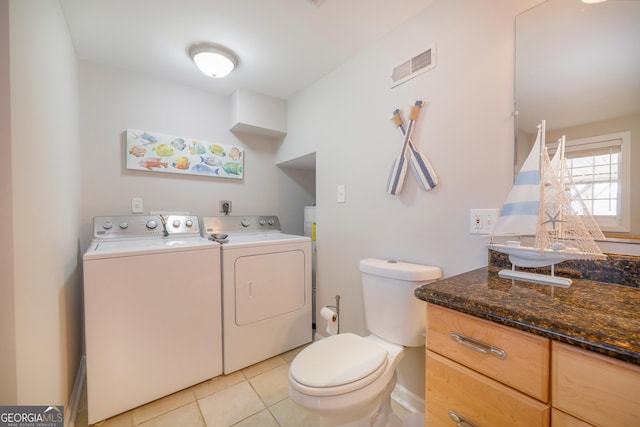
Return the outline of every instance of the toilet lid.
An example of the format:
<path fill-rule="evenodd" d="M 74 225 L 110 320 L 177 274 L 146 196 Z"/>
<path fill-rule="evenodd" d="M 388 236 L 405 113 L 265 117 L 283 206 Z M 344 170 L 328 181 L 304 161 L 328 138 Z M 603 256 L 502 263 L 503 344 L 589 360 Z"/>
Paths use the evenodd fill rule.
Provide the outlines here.
<path fill-rule="evenodd" d="M 351 333 L 345 333 L 326 338 L 316 342 L 303 350 L 293 361 L 290 368 L 290 374 L 298 383 L 311 387 L 334 387 L 354 382 L 366 377 L 380 368 L 386 360 L 388 354 L 385 349 L 369 340 Z"/>

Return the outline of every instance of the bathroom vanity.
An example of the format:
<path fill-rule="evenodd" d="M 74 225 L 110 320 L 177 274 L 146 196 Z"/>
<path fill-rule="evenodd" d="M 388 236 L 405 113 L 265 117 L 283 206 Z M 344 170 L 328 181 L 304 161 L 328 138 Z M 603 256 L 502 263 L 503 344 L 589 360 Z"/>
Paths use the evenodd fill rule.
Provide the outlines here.
<path fill-rule="evenodd" d="M 486 267 L 421 286 L 415 292 L 416 297 L 427 302 L 426 383 L 426 403 L 427 425 L 494 426 L 499 425 L 546 426 L 584 426 L 595 425 L 628 426 L 640 425 L 640 288 L 621 286 L 574 278 L 570 288 L 559 288 L 500 278 L 496 267 Z"/>

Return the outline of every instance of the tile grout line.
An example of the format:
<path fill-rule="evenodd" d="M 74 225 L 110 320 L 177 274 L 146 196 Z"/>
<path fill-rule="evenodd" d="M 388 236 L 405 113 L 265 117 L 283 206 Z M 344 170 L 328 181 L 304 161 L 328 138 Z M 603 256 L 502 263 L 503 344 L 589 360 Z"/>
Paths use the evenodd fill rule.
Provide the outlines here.
<path fill-rule="evenodd" d="M 247 379 L 247 381 L 254 392 L 260 399 L 264 406 L 264 409 L 261 410 L 245 418 L 246 419 L 257 414 L 258 413 L 264 410 L 267 410 L 268 412 L 279 426 L 281 425 L 275 415 L 271 412 L 270 407 L 264 400 L 260 394 L 255 388 L 253 384 L 251 383 L 250 379 Z M 285 399 L 283 399 L 276 402 L 270 406 L 273 406 L 280 402 Z M 267 372 L 269 371 L 266 371 L 260 374 L 260 375 Z M 257 375 L 252 378 L 259 376 Z M 286 360 L 285 363 L 286 365 Z M 274 369 L 276 368 L 271 368 Z"/>
<path fill-rule="evenodd" d="M 202 412 L 202 410 L 200 406 L 200 398 L 199 400 L 196 396 L 196 404 L 200 418 L 202 421 L 202 425 L 203 423 L 204 427 L 208 427 L 207 424 L 206 420 Z"/>
<path fill-rule="evenodd" d="M 271 407 L 268 407 L 266 408 L 269 413 L 275 421 L 278 426 L 281 427 L 283 427 L 282 426 L 279 421 L 275 414 L 271 411 Z M 275 403 L 274 405 L 271 406 L 275 406 Z M 277 402 L 278 403 L 282 401 Z"/>

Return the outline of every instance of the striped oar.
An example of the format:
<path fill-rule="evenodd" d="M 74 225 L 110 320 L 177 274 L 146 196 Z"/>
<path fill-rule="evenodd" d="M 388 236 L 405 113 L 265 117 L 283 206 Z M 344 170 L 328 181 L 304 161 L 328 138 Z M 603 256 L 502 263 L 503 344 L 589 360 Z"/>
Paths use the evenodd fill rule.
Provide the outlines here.
<path fill-rule="evenodd" d="M 387 184 L 387 191 L 389 194 L 396 195 L 400 193 L 403 187 L 407 169 L 407 165 L 406 154 L 413 129 L 413 126 L 418 116 L 422 103 L 423 102 L 416 102 L 416 105 L 412 109 L 410 114 L 408 126 L 404 136 L 402 151 L 394 161 L 391 170 Z"/>
<path fill-rule="evenodd" d="M 408 145 L 409 163 L 418 182 L 421 188 L 427 191 L 435 187 L 438 183 L 438 178 L 432 166 L 430 161 L 426 155 L 418 151 L 410 138 L 408 141 Z M 403 122 L 399 109 L 396 109 L 393 113 L 392 119 L 402 135 L 406 138 L 406 133 Z M 415 105 L 422 105 L 422 101 L 417 101 Z"/>

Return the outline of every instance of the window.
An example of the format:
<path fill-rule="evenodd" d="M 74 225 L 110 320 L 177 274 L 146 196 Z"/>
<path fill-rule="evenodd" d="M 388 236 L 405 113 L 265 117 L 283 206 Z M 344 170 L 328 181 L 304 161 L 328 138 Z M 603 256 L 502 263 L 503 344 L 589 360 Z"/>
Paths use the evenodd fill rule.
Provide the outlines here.
<path fill-rule="evenodd" d="M 570 141 L 566 141 L 565 154 L 567 165 L 577 189 L 587 207 L 596 220 L 603 231 L 629 231 L 629 206 L 630 202 L 629 162 L 629 148 L 631 137 L 630 132 L 618 133 Z M 554 146 L 550 143 L 549 148 Z"/>

